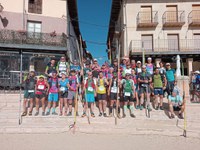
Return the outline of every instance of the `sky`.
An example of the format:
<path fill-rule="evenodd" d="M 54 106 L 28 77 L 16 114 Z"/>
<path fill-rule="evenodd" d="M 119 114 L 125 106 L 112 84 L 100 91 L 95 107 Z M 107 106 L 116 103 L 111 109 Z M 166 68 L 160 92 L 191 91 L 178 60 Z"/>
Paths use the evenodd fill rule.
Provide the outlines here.
<path fill-rule="evenodd" d="M 110 12 L 112 0 L 77 0 L 78 4 L 79 27 L 84 41 L 85 39 L 87 46 L 87 50 L 92 54 L 93 58 L 97 58 L 98 62 L 102 65 L 106 60 L 108 60 L 106 51 L 107 47 L 106 43 L 107 41 L 108 29 L 110 17 Z"/>

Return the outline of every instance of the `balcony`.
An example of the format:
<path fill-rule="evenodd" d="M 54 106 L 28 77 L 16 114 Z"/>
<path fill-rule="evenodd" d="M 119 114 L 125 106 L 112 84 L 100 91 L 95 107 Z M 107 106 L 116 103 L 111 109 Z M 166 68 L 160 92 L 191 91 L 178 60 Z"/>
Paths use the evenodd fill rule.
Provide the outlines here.
<path fill-rule="evenodd" d="M 195 11 L 191 11 L 188 16 L 188 23 L 190 27 L 200 27 L 200 10 L 193 10 Z"/>
<path fill-rule="evenodd" d="M 156 11 L 150 12 L 146 11 L 148 12 L 139 12 L 137 16 L 137 27 L 140 28 L 147 28 L 156 27 L 158 24 L 158 12 Z"/>
<path fill-rule="evenodd" d="M 163 15 L 162 20 L 163 18 L 163 27 L 182 27 L 185 23 L 185 12 L 183 11 L 166 11 Z"/>
<path fill-rule="evenodd" d="M 66 43 L 67 43 L 66 40 L 67 39 L 65 34 L 60 35 L 53 33 L 35 33 L 23 31 L 5 30 L 0 30 L 0 45 L 3 46 L 3 45 L 10 46 L 15 45 L 13 46 L 24 48 L 36 47 L 40 49 L 41 48 L 42 50 L 42 47 L 58 49 L 56 48 L 62 48 L 67 46 Z"/>
<path fill-rule="evenodd" d="M 129 48 L 131 53 L 136 54 L 141 54 L 144 48 L 145 53 L 148 54 L 167 54 L 165 55 L 172 54 L 199 54 L 200 50 L 200 39 L 191 39 L 169 40 L 160 39 L 156 39 L 152 41 L 143 41 L 143 49 L 142 46 L 142 41 L 140 40 L 131 40 Z"/>

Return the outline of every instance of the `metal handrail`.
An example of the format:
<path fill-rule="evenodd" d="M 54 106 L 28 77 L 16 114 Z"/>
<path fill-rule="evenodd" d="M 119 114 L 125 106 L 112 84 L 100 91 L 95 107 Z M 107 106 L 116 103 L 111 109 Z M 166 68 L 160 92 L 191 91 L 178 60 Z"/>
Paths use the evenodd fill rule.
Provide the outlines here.
<path fill-rule="evenodd" d="M 142 12 L 138 12 L 137 17 L 137 24 L 142 23 L 158 23 L 158 11 L 150 11 L 152 12 L 148 11 L 140 11 Z"/>
<path fill-rule="evenodd" d="M 53 46 L 66 47 L 66 40 L 67 38 L 65 34 L 47 33 L 39 33 L 29 32 L 21 30 L 17 31 L 13 30 L 8 30 L 2 29 L 4 30 L 0 30 L 0 43 L 9 44 L 32 44 L 36 45 Z"/>
<path fill-rule="evenodd" d="M 165 11 L 162 18 L 163 20 L 163 24 L 168 23 L 184 22 L 185 22 L 185 11 Z"/>
<path fill-rule="evenodd" d="M 145 51 L 150 52 L 172 52 L 176 51 L 183 52 L 190 52 L 194 51 L 199 52 L 200 50 L 200 40 L 198 39 L 179 39 L 176 43 L 176 40 L 162 39 L 156 39 L 154 40 L 144 40 L 146 41 L 138 40 L 132 40 L 129 47 L 130 51 L 135 52 L 142 52 L 142 42 L 144 43 L 144 47 Z"/>
<path fill-rule="evenodd" d="M 194 10 L 190 12 L 188 16 L 188 24 L 191 24 L 192 22 L 196 22 L 200 23 L 200 10 Z M 195 14 L 195 15 L 194 16 L 194 14 Z"/>

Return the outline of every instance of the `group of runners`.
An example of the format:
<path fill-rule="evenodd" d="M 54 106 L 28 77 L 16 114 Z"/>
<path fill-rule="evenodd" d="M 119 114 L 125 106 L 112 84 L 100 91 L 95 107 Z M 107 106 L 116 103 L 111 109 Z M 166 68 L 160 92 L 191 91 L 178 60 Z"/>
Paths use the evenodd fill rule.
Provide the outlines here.
<path fill-rule="evenodd" d="M 156 110 L 163 110 L 163 99 L 165 91 L 168 95 L 169 105 L 169 117 L 174 119 L 175 115 L 174 111 L 177 110 L 179 118 L 183 118 L 183 114 L 185 106 L 184 100 L 180 94 L 180 91 L 176 84 L 177 80 L 176 79 L 175 70 L 171 68 L 170 62 L 164 65 L 161 61 L 157 67 L 152 62 L 152 58 L 148 58 L 146 64 L 142 65 L 141 61 L 130 60 L 125 58 L 119 63 L 119 60 L 114 60 L 112 65 L 106 63 L 101 66 L 99 65 L 97 60 L 95 58 L 92 62 L 84 59 L 81 65 L 75 60 L 71 65 L 66 61 L 65 57 L 61 57 L 57 63 L 53 58 L 49 64 L 48 64 L 45 71 L 45 75 L 35 76 L 35 72 L 31 71 L 28 75 L 24 77 L 24 99 L 22 116 L 32 115 L 34 103 L 36 107 L 35 117 L 39 115 L 39 108 L 40 100 L 42 103 L 42 116 L 49 115 L 58 115 L 56 111 L 56 107 L 59 101 L 59 115 L 71 116 L 72 115 L 73 105 L 78 98 L 83 102 L 83 112 L 82 117 L 89 115 L 89 107 L 91 117 L 95 117 L 94 108 L 96 105 L 99 110 L 99 117 L 104 116 L 104 117 L 116 115 L 119 118 L 128 116 L 129 111 L 131 117 L 135 118 L 136 117 L 134 113 L 135 109 L 141 110 L 146 109 L 150 112 L 153 108 Z M 150 101 L 150 97 L 154 97 L 152 103 Z M 30 107 L 27 108 L 28 101 L 30 101 Z M 78 115 L 78 110 L 75 109 L 76 115 Z M 46 98 L 48 102 L 46 109 Z"/>

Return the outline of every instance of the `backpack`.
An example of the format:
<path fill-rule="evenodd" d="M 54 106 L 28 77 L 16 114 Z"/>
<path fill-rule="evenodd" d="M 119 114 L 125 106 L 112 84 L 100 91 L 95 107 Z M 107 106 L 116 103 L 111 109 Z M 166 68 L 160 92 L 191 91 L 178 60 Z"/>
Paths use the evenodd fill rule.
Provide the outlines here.
<path fill-rule="evenodd" d="M 112 79 L 111 87 L 115 86 L 114 85 L 114 79 Z M 118 85 L 118 80 L 116 80 L 116 88 Z"/>
<path fill-rule="evenodd" d="M 106 88 L 107 85 L 105 81 L 105 78 L 103 78 L 103 84 Z M 100 79 L 98 79 L 97 84 L 99 87 L 100 85 Z"/>
<path fill-rule="evenodd" d="M 95 84 L 93 78 L 92 80 L 91 86 L 94 90 L 95 88 Z M 85 88 L 88 88 L 89 87 L 88 82 L 88 78 L 86 81 Z"/>
<path fill-rule="evenodd" d="M 125 82 L 123 82 L 123 87 L 124 91 L 127 90 L 131 92 L 132 90 L 133 81 L 131 80 L 125 80 Z M 127 89 L 127 87 L 128 87 L 128 88 Z"/>

